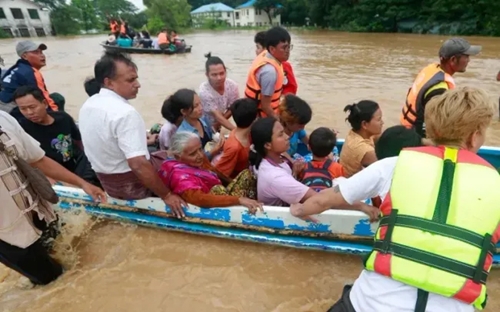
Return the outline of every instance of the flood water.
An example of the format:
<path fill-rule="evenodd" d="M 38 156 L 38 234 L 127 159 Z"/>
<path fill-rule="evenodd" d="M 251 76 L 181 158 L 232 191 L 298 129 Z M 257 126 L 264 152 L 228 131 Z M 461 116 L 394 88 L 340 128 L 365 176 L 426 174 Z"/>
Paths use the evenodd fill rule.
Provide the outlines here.
<path fill-rule="evenodd" d="M 246 312 L 287 311 L 326 311 L 339 296 L 344 284 L 353 282 L 362 268 L 361 259 L 355 257 L 238 242 L 163 231 L 104 221 L 99 222 L 82 215 L 63 215 L 68 224 L 63 237 L 58 243 L 57 256 L 67 267 L 65 275 L 49 286 L 27 289 L 26 280 L 4 267 L 0 267 L 0 311 L 124 312 L 141 311 L 242 311 Z M 428 63 L 437 61 L 438 48 L 447 37 L 391 34 L 360 34 L 312 31 L 292 32 L 293 50 L 290 58 L 299 84 L 298 94 L 313 106 L 313 118 L 307 129 L 311 130 L 320 125 L 338 129 L 342 138 L 348 130 L 343 109 L 346 104 L 365 99 L 372 99 L 381 104 L 386 127 L 398 123 L 400 111 L 408 89 L 418 71 Z M 228 77 L 238 82 L 242 95 L 248 68 L 254 56 L 253 31 L 229 31 L 213 33 L 204 32 L 185 35 L 186 41 L 194 46 L 191 54 L 170 56 L 152 55 L 134 55 L 142 85 L 137 98 L 132 103 L 141 113 L 148 126 L 161 121 L 160 108 L 165 97 L 180 88 L 197 88 L 204 79 L 204 54 L 210 51 L 224 60 L 228 69 Z M 99 44 L 106 36 L 70 38 L 47 38 L 47 65 L 43 72 L 49 91 L 62 93 L 66 98 L 67 111 L 77 119 L 80 107 L 87 97 L 83 88 L 83 80 L 93 73 L 93 65 L 103 51 Z M 500 67 L 497 58 L 500 45 L 500 38 L 470 37 L 470 43 L 484 45 L 480 56 L 472 58 L 466 73 L 456 75 L 456 84 L 481 87 L 490 93 L 492 100 L 497 101 L 500 94 L 500 85 L 495 79 Z M 500 270 L 492 273 L 488 283 L 490 300 L 486 311 L 500 311 Z M 15 40 L 1 40 L 0 53 L 8 67 L 16 61 Z M 487 144 L 500 146 L 500 125 L 496 120 L 488 132 Z"/>

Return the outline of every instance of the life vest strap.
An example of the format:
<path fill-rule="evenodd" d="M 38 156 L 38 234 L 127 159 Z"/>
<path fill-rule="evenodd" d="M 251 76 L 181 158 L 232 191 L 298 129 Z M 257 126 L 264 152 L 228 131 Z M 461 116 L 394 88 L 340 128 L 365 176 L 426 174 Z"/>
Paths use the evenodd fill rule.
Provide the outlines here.
<path fill-rule="evenodd" d="M 443 164 L 442 174 L 437 198 L 436 205 L 434 211 L 433 217 L 433 221 L 445 224 L 448 216 L 451 200 L 456 163 L 455 164 L 458 152 L 456 149 L 445 148 L 445 158 Z"/>
<path fill-rule="evenodd" d="M 392 242 L 389 243 L 389 248 L 387 252 L 385 250 L 385 241 L 375 241 L 373 249 L 385 254 L 389 253 L 395 256 L 402 258 L 430 267 L 457 275 L 472 280 L 477 283 L 485 284 L 488 276 L 488 272 L 478 265 L 474 266 L 435 254 L 418 249 Z"/>
<path fill-rule="evenodd" d="M 485 248 L 485 250 L 493 255 L 496 251 L 496 247 L 491 240 L 491 235 L 487 246 L 485 246 L 485 241 L 487 238 L 466 229 L 447 224 L 437 223 L 431 220 L 407 215 L 397 215 L 394 221 L 394 226 L 397 226 L 415 229 L 450 238 L 466 243 L 481 249 Z M 391 220 L 387 217 L 383 217 L 379 222 L 380 226 L 389 225 Z"/>

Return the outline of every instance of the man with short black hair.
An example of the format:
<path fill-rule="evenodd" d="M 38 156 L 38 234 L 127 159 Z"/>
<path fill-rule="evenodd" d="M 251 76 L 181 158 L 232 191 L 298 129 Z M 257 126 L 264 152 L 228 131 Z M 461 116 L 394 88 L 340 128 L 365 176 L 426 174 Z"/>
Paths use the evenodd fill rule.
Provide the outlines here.
<path fill-rule="evenodd" d="M 140 87 L 136 65 L 128 55 L 117 52 L 106 52 L 96 63 L 94 69 L 95 79 L 101 86 L 99 93 L 89 98 L 83 105 L 80 111 L 79 125 L 87 155 L 105 190 L 110 196 L 128 200 L 145 198 L 157 194 L 171 208 L 174 215 L 179 218 L 184 217 L 182 207 L 186 205 L 181 198 L 170 191 L 159 178 L 155 169 L 150 161 L 150 155 L 147 147 L 146 128 L 140 113 L 127 101 L 136 97 Z"/>
<path fill-rule="evenodd" d="M 401 124 L 408 128 L 414 128 L 420 136 L 425 137 L 425 127 L 424 116 L 425 106 L 430 99 L 447 91 L 455 88 L 455 83 L 452 76 L 457 72 L 461 73 L 465 72 L 471 56 L 477 55 L 483 47 L 470 45 L 469 42 L 462 38 L 452 38 L 445 41 L 439 51 L 440 64 L 434 63 L 429 65 L 420 71 L 415 80 L 407 95 L 406 101 L 401 113 L 400 120 Z"/>
<path fill-rule="evenodd" d="M 80 132 L 73 119 L 70 115 L 62 111 L 47 111 L 48 105 L 41 90 L 33 86 L 22 86 L 14 93 L 13 98 L 24 118 L 19 122 L 23 129 L 31 136 L 40 143 L 41 148 L 45 151 L 46 156 L 52 159 L 73 173 L 90 183 L 100 187 L 100 183 L 87 158 L 84 153 Z"/>
<path fill-rule="evenodd" d="M 245 92 L 245 97 L 258 101 L 259 113 L 260 116 L 270 116 L 277 117 L 276 111 L 279 105 L 285 79 L 282 63 L 288 60 L 292 47 L 290 34 L 282 27 L 276 26 L 267 31 L 265 37 L 267 53 L 262 53 L 256 57 L 252 65 L 248 74 Z"/>

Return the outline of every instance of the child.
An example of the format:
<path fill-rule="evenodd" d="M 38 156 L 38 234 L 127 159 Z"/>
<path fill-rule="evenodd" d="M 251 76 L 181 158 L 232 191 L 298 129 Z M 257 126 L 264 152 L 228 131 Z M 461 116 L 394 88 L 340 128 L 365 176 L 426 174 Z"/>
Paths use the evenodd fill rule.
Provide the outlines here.
<path fill-rule="evenodd" d="M 256 103 L 252 100 L 247 98 L 243 98 L 235 101 L 230 108 L 234 122 L 236 123 L 236 129 L 232 130 L 224 145 L 221 158 L 217 161 L 215 167 L 226 176 L 233 178 L 237 176 L 242 171 L 249 168 L 248 157 L 250 149 L 250 128 L 257 117 L 258 113 L 258 109 Z"/>
<path fill-rule="evenodd" d="M 312 160 L 306 164 L 306 167 L 301 176 L 302 183 L 318 192 L 326 188 L 332 187 L 332 180 L 344 176 L 344 172 L 342 166 L 330 158 L 331 153 L 337 142 L 336 135 L 331 129 L 324 127 L 320 127 L 312 132 L 309 138 L 309 147 L 312 152 Z"/>
<path fill-rule="evenodd" d="M 299 143 L 308 144 L 308 137 L 304 128 L 306 124 L 310 122 L 312 115 L 312 111 L 308 103 L 296 96 L 291 94 L 288 94 L 283 97 L 279 107 L 279 117 L 287 135 L 289 136 L 289 140 L 290 146 L 287 152 L 284 156 L 291 160 L 297 152 Z"/>

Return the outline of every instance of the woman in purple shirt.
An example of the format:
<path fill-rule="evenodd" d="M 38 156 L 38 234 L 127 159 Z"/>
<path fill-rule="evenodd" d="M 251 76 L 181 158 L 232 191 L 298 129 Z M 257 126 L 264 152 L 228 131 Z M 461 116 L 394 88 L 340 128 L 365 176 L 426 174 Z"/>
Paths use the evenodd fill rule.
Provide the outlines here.
<path fill-rule="evenodd" d="M 287 151 L 290 145 L 289 138 L 280 122 L 271 116 L 257 120 L 252 126 L 251 131 L 251 137 L 253 144 L 250 154 L 250 162 L 254 167 L 257 178 L 257 187 L 258 201 L 265 205 L 280 206 L 287 206 L 297 203 L 301 203 L 317 193 L 294 178 L 300 170 L 300 163 L 292 167 L 282 155 Z"/>

